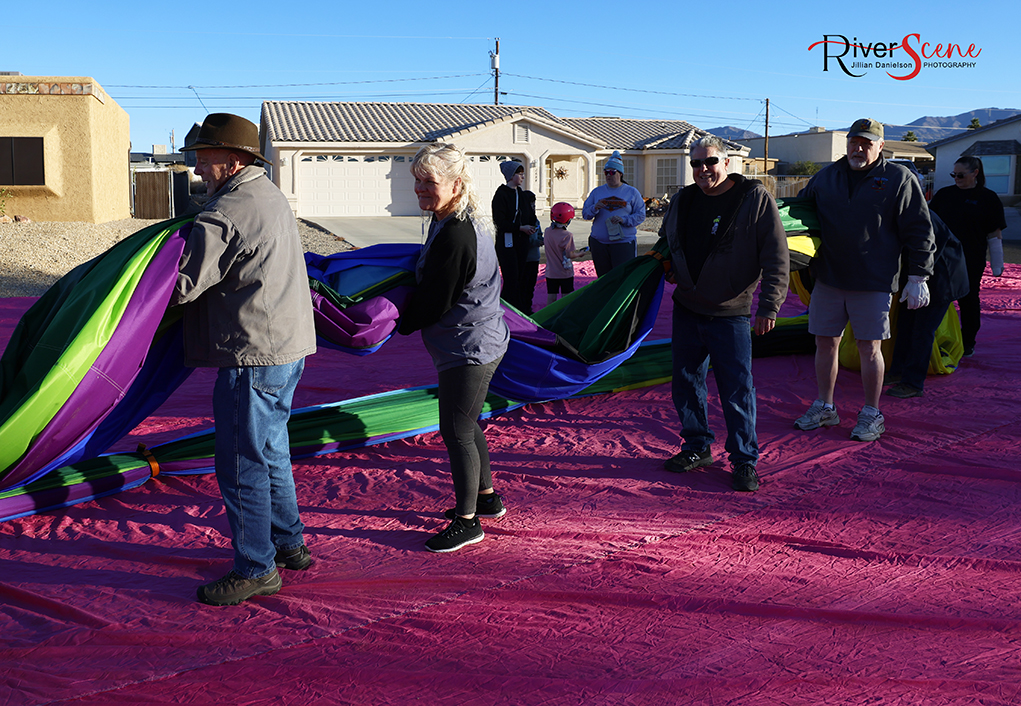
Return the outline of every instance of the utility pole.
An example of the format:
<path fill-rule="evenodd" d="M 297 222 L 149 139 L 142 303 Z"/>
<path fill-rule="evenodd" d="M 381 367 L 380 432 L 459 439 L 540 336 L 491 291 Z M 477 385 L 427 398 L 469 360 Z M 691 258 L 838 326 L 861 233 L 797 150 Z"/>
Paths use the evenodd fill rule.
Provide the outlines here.
<path fill-rule="evenodd" d="M 769 140 L 769 109 L 770 99 L 766 98 L 765 125 L 764 157 L 764 173 L 768 174 Z"/>
<path fill-rule="evenodd" d="M 495 52 L 490 52 L 491 62 L 491 67 L 494 72 L 495 81 L 494 88 L 494 105 L 499 105 L 499 48 L 500 42 L 499 38 L 496 38 L 495 43 Z"/>

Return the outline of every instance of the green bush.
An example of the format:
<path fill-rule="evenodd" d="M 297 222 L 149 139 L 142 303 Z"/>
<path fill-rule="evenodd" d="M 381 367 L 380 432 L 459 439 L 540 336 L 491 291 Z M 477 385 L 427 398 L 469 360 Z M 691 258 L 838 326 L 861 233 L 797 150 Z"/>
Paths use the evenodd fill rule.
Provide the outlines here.
<path fill-rule="evenodd" d="M 817 163 L 810 161 L 799 161 L 790 166 L 788 173 L 791 175 L 804 175 L 809 176 L 813 175 L 819 171 L 820 167 Z"/>

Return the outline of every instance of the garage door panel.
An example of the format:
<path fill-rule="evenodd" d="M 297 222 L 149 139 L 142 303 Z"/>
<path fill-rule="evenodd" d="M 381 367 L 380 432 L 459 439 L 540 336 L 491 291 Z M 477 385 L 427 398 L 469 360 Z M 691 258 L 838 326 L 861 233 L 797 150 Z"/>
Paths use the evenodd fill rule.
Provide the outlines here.
<path fill-rule="evenodd" d="M 414 178 L 409 171 L 411 157 L 407 155 L 307 155 L 299 160 L 296 184 L 298 195 L 298 216 L 417 216 L 421 214 L 414 191 Z M 505 183 L 498 165 L 508 157 L 493 155 L 470 155 L 468 167 L 484 204 L 488 204 L 497 187 Z"/>
<path fill-rule="evenodd" d="M 300 161 L 297 181 L 299 215 L 377 216 L 386 215 L 418 215 L 417 201 L 413 192 L 414 181 L 408 169 L 410 158 L 404 155 L 361 156 L 339 155 L 308 155 Z"/>

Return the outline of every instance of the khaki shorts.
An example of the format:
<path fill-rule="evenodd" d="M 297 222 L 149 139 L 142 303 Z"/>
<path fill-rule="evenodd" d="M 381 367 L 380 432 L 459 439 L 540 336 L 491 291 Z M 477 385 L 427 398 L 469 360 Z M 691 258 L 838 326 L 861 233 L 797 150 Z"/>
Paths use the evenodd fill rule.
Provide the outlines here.
<path fill-rule="evenodd" d="M 856 340 L 885 340 L 891 337 L 889 314 L 893 294 L 886 292 L 854 291 L 834 288 L 817 281 L 813 289 L 809 309 L 809 331 L 812 335 L 827 337 L 838 337 L 842 335 L 847 323 L 850 321 Z"/>

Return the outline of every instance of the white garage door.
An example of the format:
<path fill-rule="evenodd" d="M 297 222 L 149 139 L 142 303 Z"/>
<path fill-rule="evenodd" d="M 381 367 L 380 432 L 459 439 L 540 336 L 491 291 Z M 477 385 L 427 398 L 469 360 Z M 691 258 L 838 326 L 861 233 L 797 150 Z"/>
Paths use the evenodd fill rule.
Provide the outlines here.
<path fill-rule="evenodd" d="M 403 155 L 305 155 L 299 160 L 297 185 L 298 201 L 298 216 L 306 217 L 378 216 L 419 216 L 420 212 L 414 192 L 414 180 L 409 171 L 410 157 Z"/>
<path fill-rule="evenodd" d="M 499 164 L 511 158 L 506 156 L 484 155 L 472 155 L 468 156 L 469 168 L 472 174 L 475 185 L 483 203 L 487 209 L 497 188 L 507 182 L 500 171 Z"/>
<path fill-rule="evenodd" d="M 408 155 L 332 155 L 304 155 L 298 162 L 297 190 L 298 196 L 298 215 L 304 217 L 385 216 L 421 216 L 414 192 L 414 179 L 409 170 L 412 157 Z M 488 216 L 488 206 L 496 189 L 505 182 L 498 165 L 509 157 L 492 155 L 469 155 L 469 167 Z"/>

